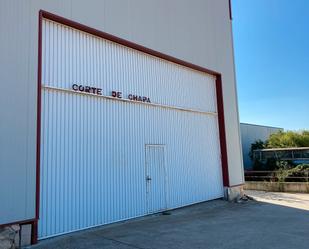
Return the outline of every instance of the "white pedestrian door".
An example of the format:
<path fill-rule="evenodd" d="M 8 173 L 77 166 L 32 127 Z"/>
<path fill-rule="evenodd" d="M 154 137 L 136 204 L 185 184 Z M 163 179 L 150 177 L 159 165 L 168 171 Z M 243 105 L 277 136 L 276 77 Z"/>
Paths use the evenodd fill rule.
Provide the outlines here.
<path fill-rule="evenodd" d="M 146 177 L 147 197 L 147 201 L 148 213 L 155 213 L 167 209 L 166 190 L 166 171 L 164 161 L 164 145 L 146 145 Z"/>

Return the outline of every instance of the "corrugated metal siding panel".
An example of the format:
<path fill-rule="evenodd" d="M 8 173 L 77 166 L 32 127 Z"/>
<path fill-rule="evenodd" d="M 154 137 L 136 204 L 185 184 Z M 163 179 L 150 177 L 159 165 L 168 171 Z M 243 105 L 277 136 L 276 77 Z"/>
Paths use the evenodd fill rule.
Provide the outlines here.
<path fill-rule="evenodd" d="M 73 29 L 50 21 L 44 21 L 43 36 L 44 43 L 43 46 L 43 61 L 45 62 L 43 66 L 43 84 L 54 87 L 70 89 L 72 85 L 76 83 L 85 84 L 102 88 L 105 95 L 110 95 L 112 90 L 121 91 L 125 97 L 130 93 L 151 96 L 152 102 L 168 105 L 190 108 L 211 112 L 216 112 L 216 94 L 213 85 L 214 77 L 182 66 L 174 63 L 169 62 L 117 44 Z"/>
<path fill-rule="evenodd" d="M 283 129 L 281 128 L 273 127 L 258 125 L 242 123 L 240 123 L 241 138 L 243 155 L 244 168 L 247 169 L 251 169 L 253 165 L 253 163 L 249 156 L 249 153 L 251 149 L 251 144 L 258 140 L 266 141 L 270 136 L 270 135 L 278 132 Z"/>
<path fill-rule="evenodd" d="M 147 214 L 145 173 L 145 144 L 165 144 L 168 209 L 223 196 L 217 116 L 132 103 L 92 96 L 43 88 L 42 99 L 41 184 L 41 202 L 39 228 L 39 237 L 41 238 Z M 104 94 L 112 90 L 120 90 L 124 93 L 134 92 L 150 96 L 155 102 L 210 111 L 215 111 L 215 97 L 214 78 L 135 51 L 50 22 L 43 22 L 43 83 L 50 86 L 69 89 L 73 83 L 86 84 L 103 87 Z M 57 41 L 65 45 L 60 46 L 56 45 Z"/>

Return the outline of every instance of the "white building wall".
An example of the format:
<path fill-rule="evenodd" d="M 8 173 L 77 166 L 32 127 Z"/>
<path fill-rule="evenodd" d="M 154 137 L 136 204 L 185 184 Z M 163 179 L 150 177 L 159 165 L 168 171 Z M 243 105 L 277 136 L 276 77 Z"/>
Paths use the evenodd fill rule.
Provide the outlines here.
<path fill-rule="evenodd" d="M 243 156 L 244 168 L 247 169 L 251 169 L 252 167 L 252 162 L 249 155 L 251 147 L 251 144 L 257 141 L 257 140 L 261 140 L 264 142 L 268 139 L 270 135 L 278 132 L 283 130 L 283 128 L 274 127 L 258 125 L 244 123 L 240 123 L 241 137 Z"/>
<path fill-rule="evenodd" d="M 5 200 L 5 204 L 0 206 L 0 224 L 25 219 L 33 218 L 35 214 L 35 169 L 36 147 L 36 115 L 37 69 L 38 11 L 42 9 L 98 29 L 178 58 L 222 73 L 229 171 L 231 185 L 243 183 L 243 178 L 236 93 L 233 56 L 231 25 L 228 0 L 196 0 L 192 1 L 184 0 L 175 0 L 171 1 L 157 0 L 148 1 L 138 0 L 92 0 L 88 1 L 78 0 L 31 0 L 27 1 L 17 0 L 2 0 L 0 4 L 0 31 L 2 35 L 0 42 L 0 80 L 1 84 L 0 103 L 2 107 L 0 111 L 1 120 L 0 127 L 0 165 L 1 169 L 0 182 L 6 186 L 12 182 L 16 183 L 7 191 L 2 187 L 0 191 L 0 201 Z"/>

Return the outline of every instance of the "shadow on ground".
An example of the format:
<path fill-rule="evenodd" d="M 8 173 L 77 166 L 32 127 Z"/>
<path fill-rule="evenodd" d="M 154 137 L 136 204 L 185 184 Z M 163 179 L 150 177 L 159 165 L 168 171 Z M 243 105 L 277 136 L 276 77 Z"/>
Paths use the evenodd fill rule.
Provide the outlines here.
<path fill-rule="evenodd" d="M 229 248 L 243 248 L 254 249 L 267 248 L 294 249 L 309 248 L 309 211 L 302 210 L 273 204 L 254 201 L 250 201 L 243 203 L 231 203 L 221 200 L 215 200 L 172 211 L 170 215 L 156 215 L 88 230 L 41 241 L 36 245 L 31 247 L 31 249 L 55 249 L 106 248 L 110 249 L 157 248 L 179 249 L 184 248 L 192 249 L 199 248 Z"/>

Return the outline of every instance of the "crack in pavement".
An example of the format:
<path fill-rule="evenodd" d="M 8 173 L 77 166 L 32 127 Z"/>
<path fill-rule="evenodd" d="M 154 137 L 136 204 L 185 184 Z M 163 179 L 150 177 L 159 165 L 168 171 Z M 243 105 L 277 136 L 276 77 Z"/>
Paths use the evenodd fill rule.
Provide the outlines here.
<path fill-rule="evenodd" d="M 120 241 L 115 239 L 109 238 L 103 236 L 102 238 L 104 238 L 104 239 L 119 243 L 127 246 L 133 247 L 137 249 L 146 249 L 148 248 L 142 247 L 141 247 L 128 243 Z"/>

